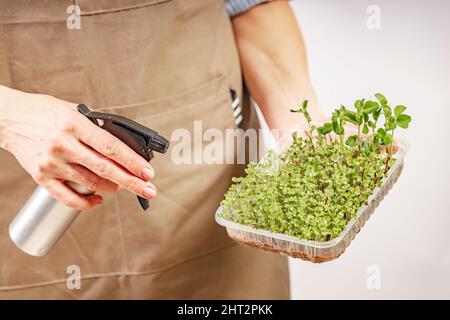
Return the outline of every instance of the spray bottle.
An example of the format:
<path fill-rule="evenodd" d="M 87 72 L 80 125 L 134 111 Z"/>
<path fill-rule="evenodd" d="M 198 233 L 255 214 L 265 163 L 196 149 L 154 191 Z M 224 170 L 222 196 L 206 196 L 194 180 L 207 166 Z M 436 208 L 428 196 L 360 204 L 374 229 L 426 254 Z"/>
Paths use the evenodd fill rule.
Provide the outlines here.
<path fill-rule="evenodd" d="M 79 210 L 66 206 L 57 200 L 44 188 L 39 186 L 21 209 L 9 226 L 9 233 L 12 240 L 23 252 L 35 256 L 42 256 L 48 253 L 79 214 Z M 138 154 L 149 162 L 153 157 L 153 151 L 165 153 L 169 146 L 169 141 L 155 131 L 124 117 L 105 113 L 94 112 L 81 103 L 76 109 L 98 126 L 106 130 L 125 143 Z M 83 195 L 89 195 L 95 193 L 73 182 L 66 181 L 67 185 L 75 191 Z M 143 210 L 147 210 L 149 206 L 149 200 L 138 197 L 139 202 Z"/>

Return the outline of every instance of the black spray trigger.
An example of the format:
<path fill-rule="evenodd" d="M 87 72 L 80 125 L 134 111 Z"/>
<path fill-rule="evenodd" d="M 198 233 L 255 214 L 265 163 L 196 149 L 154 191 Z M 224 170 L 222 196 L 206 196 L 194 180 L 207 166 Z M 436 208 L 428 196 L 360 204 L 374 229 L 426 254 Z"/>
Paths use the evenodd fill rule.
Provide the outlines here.
<path fill-rule="evenodd" d="M 149 153 L 152 151 L 147 148 L 147 143 L 144 137 L 138 134 L 123 127 L 118 123 L 114 121 L 108 120 L 104 120 L 103 124 L 101 127 L 122 141 L 147 161 L 151 161 Z"/>
<path fill-rule="evenodd" d="M 149 200 L 138 196 L 139 197 L 137 197 L 142 209 L 145 211 L 146 210 L 150 207 L 150 203 Z"/>
<path fill-rule="evenodd" d="M 153 150 L 164 154 L 168 149 L 169 145 L 169 141 L 155 131 L 129 119 L 121 116 L 110 114 L 92 111 L 87 106 L 80 104 L 77 108 L 79 112 L 83 114 L 95 124 L 107 131 L 122 141 L 142 157 L 148 161 L 152 160 L 154 156 Z M 150 205 L 149 200 L 138 196 L 138 199 L 142 209 L 147 210 Z M 100 124 L 98 120 L 103 121 Z"/>

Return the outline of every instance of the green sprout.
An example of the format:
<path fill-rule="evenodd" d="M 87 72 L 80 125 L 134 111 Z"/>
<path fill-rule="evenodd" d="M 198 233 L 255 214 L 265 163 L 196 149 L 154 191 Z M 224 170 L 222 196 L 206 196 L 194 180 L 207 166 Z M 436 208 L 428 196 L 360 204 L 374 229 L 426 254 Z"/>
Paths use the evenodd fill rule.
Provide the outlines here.
<path fill-rule="evenodd" d="M 303 114 L 304 117 L 307 122 L 308 126 L 308 130 L 305 130 L 305 133 L 310 141 L 313 148 L 314 149 L 315 147 L 313 139 L 313 133 L 317 128 L 316 126 L 312 125 L 312 120 L 310 115 L 308 111 L 307 112 L 308 106 L 308 100 L 304 100 L 301 106 L 297 109 L 291 109 L 290 111 L 294 113 L 299 113 Z"/>
<path fill-rule="evenodd" d="M 304 138 L 294 132 L 291 146 L 282 155 L 270 150 L 259 164 L 252 163 L 247 166 L 245 177 L 234 178 L 232 184 L 221 203 L 223 210 L 221 215 L 229 220 L 256 228 L 289 235 L 304 239 L 324 242 L 336 238 L 350 221 L 355 218 L 358 210 L 381 184 L 389 169 L 395 161 L 394 146 L 394 134 L 397 128 L 407 129 L 411 121 L 411 117 L 405 113 L 406 107 L 399 104 L 392 109 L 383 94 L 376 93 L 376 101 L 361 99 L 355 101 L 353 111 L 342 105 L 332 113 L 331 121 L 317 128 L 312 124 L 312 120 L 308 112 L 308 101 L 304 100 L 300 108 L 290 111 L 303 114 L 309 127 L 305 132 L 308 138 Z M 345 132 L 345 124 L 354 124 L 357 133 L 350 135 Z M 276 165 L 279 170 L 269 175 L 263 173 Z M 380 119 L 384 120 L 383 125 L 379 127 Z M 332 140 L 334 135 L 339 140 Z"/>
<path fill-rule="evenodd" d="M 290 111 L 294 113 L 302 113 L 307 121 L 309 129 L 310 127 L 311 129 L 311 124 L 312 120 L 307 110 L 308 106 L 308 100 L 304 100 L 302 103 L 302 105 L 297 109 L 291 109 Z"/>

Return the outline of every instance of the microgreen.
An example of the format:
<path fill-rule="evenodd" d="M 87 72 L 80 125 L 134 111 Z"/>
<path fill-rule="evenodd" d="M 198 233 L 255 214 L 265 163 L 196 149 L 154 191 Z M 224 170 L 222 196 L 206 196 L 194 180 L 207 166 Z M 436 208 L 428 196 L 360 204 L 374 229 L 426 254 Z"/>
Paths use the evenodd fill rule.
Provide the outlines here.
<path fill-rule="evenodd" d="M 311 127 L 311 122 L 312 120 L 308 111 L 307 112 L 308 104 L 308 100 L 304 100 L 302 103 L 302 105 L 297 109 L 291 109 L 290 111 L 294 113 L 296 112 L 301 113 L 302 113 L 307 121 L 309 127 Z"/>
<path fill-rule="evenodd" d="M 294 132 L 291 146 L 282 155 L 270 150 L 259 164 L 251 163 L 246 167 L 246 177 L 233 178 L 233 183 L 221 204 L 223 208 L 222 216 L 235 222 L 256 228 L 294 236 L 304 240 L 327 241 L 338 236 L 349 222 L 355 217 L 358 209 L 367 202 L 369 197 L 380 184 L 395 160 L 392 155 L 395 129 L 400 128 L 406 129 L 411 121 L 411 117 L 405 113 L 407 107 L 398 105 L 392 110 L 386 98 L 378 92 L 375 96 L 377 101 L 361 99 L 355 101 L 353 111 L 342 105 L 332 113 L 331 121 L 317 128 L 313 126 L 308 110 L 308 101 L 304 100 L 300 108 L 290 111 L 302 114 L 308 123 L 307 139 Z M 350 135 L 345 133 L 345 124 L 353 124 L 357 129 L 357 134 Z M 265 174 L 270 168 L 278 168 L 271 174 Z M 382 127 L 377 126 L 381 117 L 384 121 Z M 339 136 L 339 141 L 334 140 L 331 136 Z"/>

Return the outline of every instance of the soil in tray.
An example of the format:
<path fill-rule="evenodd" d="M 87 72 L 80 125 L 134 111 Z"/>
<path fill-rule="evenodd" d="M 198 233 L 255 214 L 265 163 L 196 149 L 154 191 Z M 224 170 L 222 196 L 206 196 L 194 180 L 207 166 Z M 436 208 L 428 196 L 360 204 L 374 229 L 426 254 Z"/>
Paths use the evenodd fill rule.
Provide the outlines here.
<path fill-rule="evenodd" d="M 290 256 L 294 258 L 310 261 L 314 263 L 321 263 L 331 261 L 338 258 L 344 251 L 335 256 L 326 257 L 314 256 L 310 254 L 303 252 L 298 252 L 284 251 L 274 248 L 273 246 L 255 241 L 242 241 L 237 238 L 231 238 L 242 246 L 259 249 L 272 252 Z"/>

